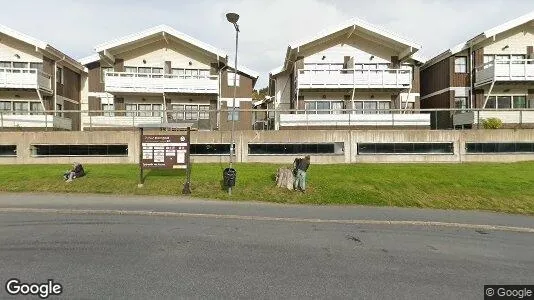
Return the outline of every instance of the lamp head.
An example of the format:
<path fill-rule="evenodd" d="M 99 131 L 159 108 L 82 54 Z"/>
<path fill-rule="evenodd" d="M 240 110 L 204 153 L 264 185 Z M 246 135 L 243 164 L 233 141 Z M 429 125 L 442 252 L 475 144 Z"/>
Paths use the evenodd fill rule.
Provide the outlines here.
<path fill-rule="evenodd" d="M 239 19 L 239 15 L 236 13 L 227 13 L 226 16 L 227 20 L 231 23 L 235 25 L 236 25 Z"/>

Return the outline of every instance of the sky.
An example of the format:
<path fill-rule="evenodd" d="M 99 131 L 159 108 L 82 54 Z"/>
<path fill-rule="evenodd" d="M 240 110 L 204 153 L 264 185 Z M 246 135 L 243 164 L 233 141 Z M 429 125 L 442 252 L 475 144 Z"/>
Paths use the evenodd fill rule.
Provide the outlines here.
<path fill-rule="evenodd" d="M 530 0 L 326 0 L 147 0 L 51 0 L 45 1 L 33 0 L 0 0 L 0 23 L 50 44 L 76 59 L 92 54 L 95 45 L 161 24 L 169 25 L 177 30 L 234 55 L 235 47 L 235 32 L 232 25 L 226 21 L 225 14 L 230 11 L 240 14 L 240 27 L 238 65 L 243 65 L 261 74 L 256 89 L 266 86 L 269 71 L 281 65 L 288 45 L 293 42 L 312 37 L 318 32 L 355 17 L 364 20 L 422 45 L 420 55 L 430 58 L 486 30 L 534 10 L 534 1 Z"/>

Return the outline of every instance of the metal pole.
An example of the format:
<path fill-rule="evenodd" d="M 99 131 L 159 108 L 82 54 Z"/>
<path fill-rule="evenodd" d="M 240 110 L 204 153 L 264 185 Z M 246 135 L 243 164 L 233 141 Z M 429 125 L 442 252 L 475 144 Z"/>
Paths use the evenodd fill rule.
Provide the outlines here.
<path fill-rule="evenodd" d="M 139 175 L 139 182 L 138 187 L 143 187 L 144 185 L 143 166 L 142 162 L 143 156 L 143 149 L 142 145 L 143 133 L 143 129 L 144 128 L 140 127 L 139 146 L 139 166 L 140 170 Z"/>
<path fill-rule="evenodd" d="M 230 159 L 230 169 L 231 167 L 232 169 L 235 152 L 234 129 L 235 131 L 235 109 L 237 89 L 237 76 L 238 76 L 237 72 L 238 68 L 237 69 L 238 57 L 238 43 L 239 27 L 236 22 L 234 26 L 236 30 L 236 45 L 235 52 L 234 75 L 234 90 L 232 110 L 232 121 L 231 136 Z M 229 186 L 228 191 L 229 195 L 231 195 L 231 190 L 233 189 Z"/>
<path fill-rule="evenodd" d="M 187 141 L 186 160 L 187 165 L 186 174 L 186 181 L 183 188 L 182 193 L 183 194 L 187 194 L 187 195 L 191 194 L 190 181 L 191 172 L 190 153 L 191 150 L 190 145 L 190 127 L 187 127 Z"/>

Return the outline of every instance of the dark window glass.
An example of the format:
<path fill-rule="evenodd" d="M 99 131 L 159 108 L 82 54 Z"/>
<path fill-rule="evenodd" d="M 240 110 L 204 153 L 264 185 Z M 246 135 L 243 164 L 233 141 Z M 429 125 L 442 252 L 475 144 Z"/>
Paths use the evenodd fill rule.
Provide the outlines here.
<path fill-rule="evenodd" d="M 249 154 L 266 155 L 273 155 L 307 154 L 342 154 L 340 153 L 336 153 L 334 143 L 322 143 L 316 144 L 305 143 L 301 144 L 249 144 Z"/>
<path fill-rule="evenodd" d="M 358 143 L 358 154 L 431 154 L 436 153 L 443 154 L 451 154 L 454 152 L 453 143 Z"/>
<path fill-rule="evenodd" d="M 528 153 L 534 153 L 534 143 L 466 143 L 466 147 L 467 153 L 513 153 L 517 152 Z"/>
<path fill-rule="evenodd" d="M 16 156 L 16 145 L 0 145 L 0 156 Z"/>
<path fill-rule="evenodd" d="M 190 150 L 192 155 L 226 155 L 230 154 L 230 144 L 190 144 L 191 150 Z"/>
<path fill-rule="evenodd" d="M 127 145 L 33 145 L 33 154 L 40 156 L 124 156 L 128 155 Z"/>

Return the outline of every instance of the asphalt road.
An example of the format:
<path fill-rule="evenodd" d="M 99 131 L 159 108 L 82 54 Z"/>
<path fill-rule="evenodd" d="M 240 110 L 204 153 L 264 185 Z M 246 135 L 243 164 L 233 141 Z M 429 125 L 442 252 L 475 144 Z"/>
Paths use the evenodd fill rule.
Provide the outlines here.
<path fill-rule="evenodd" d="M 483 284 L 534 284 L 534 233 L 435 226 L 408 226 L 298 222 L 287 220 L 235 219 L 189 216 L 81 215 L 76 214 L 0 212 L 0 279 L 3 286 L 9 278 L 18 278 L 27 283 L 42 282 L 51 279 L 62 284 L 65 292 L 60 296 L 48 298 L 84 299 L 225 298 L 332 298 L 399 299 L 483 299 Z M 291 206 L 267 206 L 256 204 L 225 203 L 223 212 L 297 215 L 302 218 L 324 216 L 346 218 L 347 212 L 358 208 L 337 209 Z M 40 206 L 31 196 L 11 202 L 0 195 L 0 207 L 100 207 L 81 195 L 78 202 L 53 203 L 59 196 L 48 195 L 41 199 Z M 532 218 L 494 214 L 501 224 L 505 219 L 514 224 L 532 225 Z M 398 217 L 428 219 L 428 215 L 438 212 L 407 210 Z M 202 211 L 210 206 L 208 202 L 192 201 L 187 204 L 190 211 Z M 446 212 L 447 218 L 469 219 L 469 213 Z M 181 208 L 161 200 L 161 208 L 166 211 Z M 2 286 L 0 298 L 10 298 Z M 482 218 L 486 213 L 473 213 L 473 219 Z M 121 208 L 138 208 L 133 202 Z M 385 214 L 379 208 L 376 217 Z"/>

